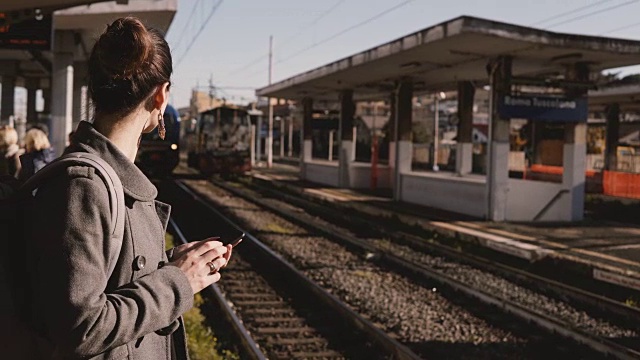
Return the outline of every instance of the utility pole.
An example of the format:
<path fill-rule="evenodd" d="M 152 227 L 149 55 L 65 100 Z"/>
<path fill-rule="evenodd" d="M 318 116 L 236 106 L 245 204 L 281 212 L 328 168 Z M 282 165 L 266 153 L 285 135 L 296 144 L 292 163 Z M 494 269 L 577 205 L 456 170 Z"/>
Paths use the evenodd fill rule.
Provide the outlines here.
<path fill-rule="evenodd" d="M 209 107 L 212 108 L 213 108 L 215 95 L 215 88 L 213 84 L 213 79 L 212 74 L 210 74 L 209 85 L 209 92 L 208 94 L 210 99 L 210 103 Z"/>
<path fill-rule="evenodd" d="M 269 114 L 268 125 L 267 148 L 267 167 L 270 168 L 272 167 L 273 153 L 273 107 L 272 102 L 270 96 L 268 99 L 269 108 L 268 109 Z M 269 59 L 268 80 L 268 84 L 271 85 L 272 81 L 272 61 L 273 39 L 272 34 L 269 39 Z"/>

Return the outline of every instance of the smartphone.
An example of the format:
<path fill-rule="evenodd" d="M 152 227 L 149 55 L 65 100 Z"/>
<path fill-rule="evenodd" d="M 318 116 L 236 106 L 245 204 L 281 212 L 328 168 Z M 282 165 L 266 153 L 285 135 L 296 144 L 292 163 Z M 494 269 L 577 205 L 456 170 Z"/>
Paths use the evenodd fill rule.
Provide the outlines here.
<path fill-rule="evenodd" d="M 243 231 L 240 235 L 231 242 L 229 243 L 232 245 L 232 249 L 233 248 L 238 245 L 238 244 L 242 242 L 243 238 L 245 237 L 245 233 Z"/>

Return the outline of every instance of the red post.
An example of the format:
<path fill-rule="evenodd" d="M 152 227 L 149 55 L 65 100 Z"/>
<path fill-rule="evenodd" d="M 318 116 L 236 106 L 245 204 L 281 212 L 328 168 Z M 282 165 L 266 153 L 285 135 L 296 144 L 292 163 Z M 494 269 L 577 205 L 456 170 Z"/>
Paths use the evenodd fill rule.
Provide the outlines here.
<path fill-rule="evenodd" d="M 377 166 L 378 162 L 378 141 L 376 132 L 374 129 L 372 138 L 371 173 L 371 190 L 375 190 L 377 188 L 378 170 Z"/>

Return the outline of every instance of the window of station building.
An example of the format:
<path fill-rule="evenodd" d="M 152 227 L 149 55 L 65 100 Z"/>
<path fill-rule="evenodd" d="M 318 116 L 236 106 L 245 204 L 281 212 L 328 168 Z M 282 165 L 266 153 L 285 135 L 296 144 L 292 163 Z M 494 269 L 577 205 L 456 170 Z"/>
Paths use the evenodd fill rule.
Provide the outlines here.
<path fill-rule="evenodd" d="M 509 170 L 509 177 L 529 180 L 561 183 L 563 171 L 563 155 L 565 140 L 565 124 L 542 121 L 522 120 L 512 120 L 510 139 Z"/>
<path fill-rule="evenodd" d="M 355 156 L 355 161 L 369 163 L 375 162 L 379 164 L 388 164 L 389 132 L 389 116 L 390 116 L 388 104 L 384 102 L 379 102 L 360 107 L 362 110 L 357 112 L 354 120 Z"/>
<path fill-rule="evenodd" d="M 328 110 L 324 111 L 315 111 L 312 118 L 312 158 L 317 160 L 336 161 L 339 159 L 339 135 L 339 113 L 336 111 L 331 111 Z"/>

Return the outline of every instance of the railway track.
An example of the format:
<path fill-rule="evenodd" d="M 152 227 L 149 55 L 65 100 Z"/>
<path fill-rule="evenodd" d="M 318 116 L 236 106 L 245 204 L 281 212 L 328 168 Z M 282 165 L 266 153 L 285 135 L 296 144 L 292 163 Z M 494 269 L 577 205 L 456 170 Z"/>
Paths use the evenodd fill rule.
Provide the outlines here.
<path fill-rule="evenodd" d="M 391 243 L 382 244 L 382 248 L 358 236 L 346 235 L 342 228 L 330 227 L 319 228 L 313 224 L 313 217 L 325 217 L 331 224 L 342 226 L 348 216 L 333 209 L 321 209 L 321 205 L 309 203 L 286 194 L 280 193 L 275 196 L 285 204 L 300 206 L 297 210 L 275 204 L 272 199 L 264 199 L 264 188 L 260 195 L 243 189 L 237 185 L 232 186 L 222 183 L 216 185 L 235 195 L 255 203 L 293 222 L 329 237 L 336 239 L 351 247 L 367 253 L 391 267 L 429 281 L 435 280 L 440 284 L 499 308 L 519 318 L 556 333 L 576 344 L 583 344 L 603 354 L 619 358 L 640 358 L 637 346 L 627 347 L 638 338 L 634 330 L 638 326 L 622 331 L 626 336 L 607 336 L 593 327 L 600 327 L 602 323 L 596 320 L 596 325 L 575 324 L 568 320 L 554 317 L 554 313 L 547 313 L 539 308 L 532 309 L 518 301 L 515 297 L 490 287 L 483 289 L 478 284 L 472 285 L 459 278 L 451 270 L 457 266 L 441 265 L 436 269 L 406 255 L 406 249 L 388 250 L 399 236 L 391 237 Z M 547 291 L 572 300 L 580 299 L 582 303 L 596 304 L 603 302 L 607 305 L 598 307 L 599 311 L 615 313 L 623 323 L 625 319 L 632 324 L 639 314 L 633 309 L 618 306 L 609 300 L 596 297 L 586 292 L 569 288 L 560 284 L 547 284 L 543 286 Z M 408 240 L 406 236 L 399 241 L 421 251 L 435 251 L 419 239 Z M 509 273 L 511 278 L 526 279 L 531 282 L 533 278 L 522 272 L 511 273 L 511 269 L 504 267 L 497 269 L 493 267 L 492 271 L 504 274 Z M 358 222 L 351 225 L 366 233 L 379 231 L 377 224 Z M 473 260 L 477 266 L 488 267 L 493 265 L 486 262 L 482 265 L 482 259 L 473 259 L 465 258 L 465 264 Z M 535 280 L 539 287 L 544 280 L 539 278 Z M 569 306 L 568 312 L 577 311 Z M 447 249 L 434 249 L 441 252 Z M 450 252 L 447 256 L 456 256 Z M 584 316 L 578 311 L 577 316 Z"/>
<path fill-rule="evenodd" d="M 348 359 L 352 358 L 393 359 L 420 359 L 415 354 L 377 328 L 311 281 L 254 237 L 248 234 L 242 245 L 236 248 L 232 262 L 223 271 L 222 281 L 210 288 L 210 294 L 224 313 L 224 317 L 234 330 L 241 346 L 242 358 L 263 359 Z M 222 239 L 237 231 L 237 227 L 213 208 L 183 186 L 164 183 L 161 187 L 161 199 L 171 202 L 174 207 L 173 214 L 181 214 L 171 221 L 172 232 L 184 243 L 188 239 L 199 239 L 215 234 L 223 234 Z"/>
<path fill-rule="evenodd" d="M 444 211 L 418 207 L 406 203 L 384 202 L 382 207 L 407 218 L 401 221 L 394 217 L 382 215 L 375 210 L 371 211 L 364 207 L 350 206 L 348 202 L 334 202 L 320 199 L 309 194 L 301 188 L 287 186 L 258 177 L 240 179 L 242 183 L 251 187 L 255 187 L 262 192 L 270 193 L 274 196 L 284 195 L 291 196 L 295 199 L 306 199 L 307 203 L 316 204 L 320 202 L 327 207 L 339 212 L 348 213 L 348 219 L 373 224 L 377 230 L 394 229 L 397 239 L 419 239 L 428 238 L 433 240 L 429 245 L 432 249 L 448 253 L 452 250 L 457 253 L 475 254 L 475 259 L 481 259 L 487 262 L 504 264 L 507 268 L 521 270 L 529 275 L 545 278 L 550 282 L 566 284 L 573 288 L 579 288 L 591 294 L 598 294 L 615 301 L 624 303 L 628 301 L 635 302 L 640 298 L 640 291 L 635 290 L 595 279 L 590 271 L 555 257 L 543 257 L 539 259 L 523 259 L 524 254 L 512 255 L 513 248 L 505 252 L 495 250 L 485 245 L 473 235 L 460 234 L 440 225 L 445 224 L 455 225 L 459 220 L 472 222 L 476 219 Z M 325 188 L 326 198 L 336 196 L 343 199 L 344 195 Z M 409 225 L 413 222 L 421 222 L 421 225 Z"/>

